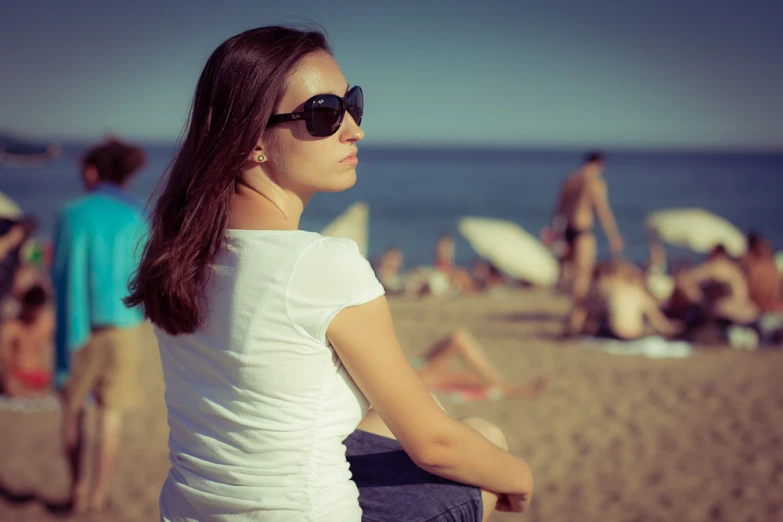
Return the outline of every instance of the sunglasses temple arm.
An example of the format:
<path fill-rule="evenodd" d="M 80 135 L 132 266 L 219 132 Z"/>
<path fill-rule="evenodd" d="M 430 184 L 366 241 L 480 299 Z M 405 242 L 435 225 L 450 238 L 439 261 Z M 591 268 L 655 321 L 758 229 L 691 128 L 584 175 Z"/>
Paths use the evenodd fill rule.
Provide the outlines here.
<path fill-rule="evenodd" d="M 271 117 L 268 123 L 268 125 L 293 121 L 307 120 L 306 113 L 304 112 L 297 112 L 299 113 L 278 114 Z"/>

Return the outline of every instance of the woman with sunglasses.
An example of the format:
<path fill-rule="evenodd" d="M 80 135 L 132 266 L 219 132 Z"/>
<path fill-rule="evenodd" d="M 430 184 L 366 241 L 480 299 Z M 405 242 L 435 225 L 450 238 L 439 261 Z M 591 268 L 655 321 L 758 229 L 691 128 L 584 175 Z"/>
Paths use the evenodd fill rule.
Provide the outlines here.
<path fill-rule="evenodd" d="M 268 26 L 242 33 L 221 44 L 209 59 L 197 85 L 188 130 L 154 210 L 151 234 L 127 304 L 141 306 L 156 328 L 166 385 L 171 469 L 161 492 L 160 507 L 163 520 L 245 521 L 471 520 L 485 520 L 495 508 L 524 511 L 532 494 L 532 476 L 525 462 L 499 447 L 506 445 L 500 430 L 476 418 L 462 422 L 450 418 L 428 394 L 398 345 L 383 289 L 353 242 L 298 230 L 301 214 L 314 193 L 344 191 L 356 183 L 357 144 L 362 138 L 363 91 L 347 83 L 322 34 Z"/>

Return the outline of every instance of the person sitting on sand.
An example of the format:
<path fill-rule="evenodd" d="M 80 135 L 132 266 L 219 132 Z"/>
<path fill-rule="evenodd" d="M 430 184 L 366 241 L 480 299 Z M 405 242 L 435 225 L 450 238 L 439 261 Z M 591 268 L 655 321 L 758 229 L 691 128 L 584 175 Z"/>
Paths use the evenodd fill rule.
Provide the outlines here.
<path fill-rule="evenodd" d="M 470 275 L 472 279 L 474 290 L 478 292 L 491 292 L 495 290 L 508 287 L 509 283 L 495 265 L 483 259 L 476 259 L 471 265 Z"/>
<path fill-rule="evenodd" d="M 23 263 L 16 269 L 10 290 L 7 296 L 2 302 L 2 307 L 0 314 L 4 319 L 15 319 L 20 312 L 22 300 L 27 291 L 36 286 L 42 286 L 49 296 L 53 293 L 53 288 L 48 274 L 38 267 L 29 263 Z"/>
<path fill-rule="evenodd" d="M 595 281 L 588 302 L 588 319 L 584 333 L 623 340 L 635 340 L 651 334 L 660 334 L 666 336 L 673 336 L 681 330 L 680 325 L 666 318 L 655 299 L 646 288 L 644 273 L 636 267 L 624 261 L 616 260 L 597 266 Z"/>
<path fill-rule="evenodd" d="M 380 283 L 381 283 L 387 294 L 392 295 L 405 293 L 406 288 L 406 281 L 402 272 L 404 264 L 404 255 L 401 248 L 396 246 L 391 246 L 379 255 L 374 262 L 373 267 Z"/>
<path fill-rule="evenodd" d="M 675 294 L 673 298 L 673 304 L 677 303 L 680 313 L 683 313 L 683 303 L 690 307 L 690 311 L 685 313 L 693 317 L 680 317 L 692 323 L 713 320 L 721 320 L 740 325 L 750 325 L 759 318 L 759 309 L 750 298 L 748 283 L 739 264 L 729 257 L 725 246 L 717 245 L 710 252 L 706 261 L 694 267 L 683 270 L 675 276 Z"/>
<path fill-rule="evenodd" d="M 775 264 L 773 247 L 756 233 L 750 233 L 748 237 L 748 251 L 740 261 L 740 265 L 745 275 L 747 281 L 749 296 L 762 313 L 783 313 L 783 301 L 781 275 Z"/>
<path fill-rule="evenodd" d="M 379 281 L 388 295 L 424 296 L 431 295 L 445 295 L 451 290 L 449 278 L 441 272 L 431 267 L 421 266 L 406 272 L 403 271 L 404 263 L 404 254 L 401 248 L 392 246 L 380 254 L 373 263 L 373 268 Z"/>
<path fill-rule="evenodd" d="M 42 286 L 36 285 L 26 291 L 21 299 L 18 317 L 4 322 L 0 328 L 0 355 L 3 392 L 10 397 L 31 397 L 44 395 L 50 391 L 52 379 L 51 364 L 51 354 L 55 323 L 55 314 L 48 294 Z"/>
<path fill-rule="evenodd" d="M 454 237 L 450 234 L 442 234 L 437 242 L 435 249 L 434 264 L 435 268 L 448 277 L 451 284 L 451 288 L 460 293 L 470 293 L 475 291 L 473 281 L 469 273 L 464 269 L 455 264 L 455 242 Z"/>
<path fill-rule="evenodd" d="M 373 267 L 377 277 L 388 295 L 442 295 L 450 290 L 451 280 L 442 270 L 433 270 L 429 267 L 419 267 L 404 273 L 404 254 L 401 248 L 396 246 L 390 246 L 377 257 L 373 263 Z M 507 282 L 497 268 L 486 260 L 477 259 L 472 263 L 470 272 L 464 280 L 471 292 L 484 292 L 506 286 Z M 464 275 L 459 275 L 460 279 L 464 279 Z"/>
<path fill-rule="evenodd" d="M 525 384 L 516 384 L 506 381 L 498 369 L 492 364 L 483 348 L 472 334 L 465 329 L 459 328 L 437 342 L 421 357 L 410 359 L 411 364 L 417 371 L 424 386 L 433 393 L 455 391 L 466 391 L 486 398 L 515 397 L 535 397 L 548 385 L 548 378 L 540 378 Z M 461 371 L 455 370 L 450 366 L 456 360 L 460 361 L 466 369 Z"/>

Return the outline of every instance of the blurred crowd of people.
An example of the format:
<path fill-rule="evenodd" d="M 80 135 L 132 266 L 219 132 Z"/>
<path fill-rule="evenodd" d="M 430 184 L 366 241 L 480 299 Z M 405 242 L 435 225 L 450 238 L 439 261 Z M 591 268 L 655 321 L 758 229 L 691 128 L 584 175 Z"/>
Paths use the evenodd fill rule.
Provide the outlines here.
<path fill-rule="evenodd" d="M 622 259 L 624 243 L 609 203 L 603 156 L 599 153 L 589 153 L 582 167 L 567 177 L 555 205 L 548 243 L 560 258 L 560 289 L 571 295 L 574 303 L 564 326 L 565 336 L 594 335 L 629 340 L 655 334 L 669 337 L 718 342 L 780 343 L 783 320 L 783 301 L 780 270 L 776 267 L 772 243 L 755 232 L 747 236 L 747 251 L 739 260 L 731 257 L 723 245 L 716 245 L 703 262 L 694 266 L 678 265 L 668 274 L 666 255 L 661 241 L 651 234 L 649 262 L 642 268 Z M 54 351 L 56 316 L 55 284 L 50 277 L 54 253 L 33 237 L 37 224 L 34 216 L 0 216 L 0 297 L 2 316 L 0 373 L 3 392 L 10 396 L 32 396 L 50 393 L 56 377 L 55 370 L 67 370 L 70 352 L 79 351 L 72 346 Z M 395 245 L 384 250 L 372 264 L 388 295 L 419 296 L 440 296 L 511 292 L 525 284 L 503 274 L 491 262 L 478 258 L 466 269 L 455 263 L 455 237 L 447 232 L 436 241 L 432 265 L 405 269 L 404 251 Z M 134 205 L 120 188 L 145 162 L 143 151 L 113 139 L 92 149 L 84 160 L 82 178 L 89 193 L 108 195 L 125 205 Z M 609 241 L 612 258 L 598 263 L 594 221 L 597 216 Z M 438 344 L 476 347 L 473 352 L 482 350 L 469 332 L 454 332 Z M 507 385 L 482 370 L 484 383 L 491 387 Z M 661 276 L 667 276 L 668 287 L 661 292 L 656 288 Z M 139 315 L 118 321 L 138 322 Z M 466 353 L 463 348 L 448 353 Z"/>
<path fill-rule="evenodd" d="M 704 261 L 696 265 L 680 264 L 668 276 L 665 250 L 656 232 L 651 230 L 648 261 L 645 267 L 638 267 L 622 258 L 624 243 L 609 204 L 607 184 L 603 176 L 604 160 L 600 153 L 589 153 L 580 169 L 567 177 L 555 207 L 553 222 L 554 243 L 560 242 L 561 287 L 572 296 L 574 303 L 564 329 L 565 336 L 594 335 L 623 340 L 633 340 L 656 334 L 668 337 L 713 344 L 727 342 L 737 347 L 774 346 L 783 342 L 783 304 L 781 275 L 775 263 L 773 246 L 756 232 L 748 233 L 746 253 L 739 259 L 732 258 L 723 244 L 715 244 Z M 598 263 L 594 222 L 597 216 L 609 241 L 612 258 Z"/>
<path fill-rule="evenodd" d="M 652 335 L 709 343 L 729 343 L 736 346 L 777 345 L 783 341 L 783 287 L 772 244 L 756 232 L 748 233 L 746 254 L 737 259 L 731 257 L 724 245 L 716 244 L 703 262 L 695 265 L 679 264 L 669 273 L 664 246 L 655 231 L 650 231 L 648 262 L 641 267 L 623 259 L 624 242 L 609 202 L 603 154 L 590 151 L 579 169 L 566 177 L 554 207 L 552 225 L 541 232 L 544 242 L 558 258 L 560 266 L 558 289 L 570 295 L 573 302 L 564 326 L 564 338 L 588 335 L 624 340 L 633 340 Z M 455 238 L 447 232 L 439 238 L 435 246 L 432 265 L 405 269 L 403 250 L 396 246 L 389 247 L 374 260 L 376 275 L 390 295 L 421 296 L 443 296 L 482 293 L 506 293 L 525 284 L 505 275 L 488 260 L 476 258 L 467 269 L 455 264 Z M 610 259 L 598 261 L 597 237 L 594 230 L 597 217 L 609 242 Z"/>
<path fill-rule="evenodd" d="M 72 481 L 71 501 L 74 511 L 102 512 L 107 506 L 109 483 L 119 445 L 120 430 L 124 412 L 133 405 L 141 392 L 137 376 L 139 352 L 137 336 L 142 317 L 140 311 L 126 308 L 121 299 L 127 295 L 128 280 L 137 263 L 137 249 L 146 230 L 142 206 L 123 190 L 131 178 L 147 161 L 141 148 L 110 138 L 90 149 L 82 160 L 81 178 L 86 194 L 65 203 L 59 212 L 53 240 L 49 247 L 33 237 L 37 220 L 9 204 L 0 222 L 0 384 L 4 396 L 18 400 L 34 400 L 57 392 L 62 410 L 62 442 Z M 97 402 L 98 416 L 97 436 L 94 441 L 86 441 L 84 421 L 85 406 L 91 402 L 91 396 Z M 92 478 L 84 469 L 85 453 L 90 446 L 96 448 Z"/>
<path fill-rule="evenodd" d="M 75 510 L 104 509 L 123 414 L 138 397 L 136 337 L 142 314 L 120 305 L 141 239 L 135 232 L 144 221 L 142 209 L 122 188 L 145 163 L 143 150 L 112 138 L 88 151 L 82 165 L 82 181 L 88 195 L 65 204 L 59 216 L 53 251 L 33 238 L 37 223 L 31 215 L 0 216 L 0 383 L 4 395 L 11 397 L 37 397 L 59 390 L 63 405 L 63 439 L 73 479 L 72 496 Z M 779 345 L 783 342 L 783 304 L 781 278 L 770 242 L 756 233 L 749 234 L 747 251 L 739 260 L 731 257 L 723 245 L 717 244 L 701 264 L 676 266 L 667 276 L 666 253 L 653 234 L 648 264 L 642 268 L 622 259 L 624 244 L 609 203 L 602 155 L 591 152 L 580 169 L 568 176 L 555 206 L 551 228 L 544 234 L 560 262 L 560 289 L 570 295 L 574 301 L 563 328 L 566 336 L 590 335 L 630 341 L 652 335 L 706 342 L 728 342 L 736 346 Z M 374 260 L 373 267 L 388 296 L 444 296 L 486 293 L 512 293 L 525 284 L 505 275 L 487 260 L 477 259 L 466 269 L 455 262 L 455 238 L 446 232 L 436 242 L 432 265 L 406 269 L 402 248 L 390 246 Z M 505 396 L 535 396 L 548 385 L 545 378 L 522 384 L 507 382 L 470 331 L 458 328 L 411 360 L 426 387 L 435 392 L 459 392 L 470 398 L 497 398 Z M 101 414 L 96 477 L 91 490 L 82 469 L 84 403 L 89 394 L 96 396 Z M 597 216 L 609 240 L 612 259 L 598 262 L 594 221 Z M 90 294 L 87 281 L 99 281 L 100 295 Z M 80 245 L 87 241 L 99 246 L 88 255 Z M 669 288 L 656 288 L 661 276 L 670 278 Z"/>
<path fill-rule="evenodd" d="M 520 285 L 521 283 L 505 276 L 489 261 L 478 258 L 473 261 L 468 269 L 459 266 L 455 260 L 455 240 L 452 234 L 444 233 L 436 241 L 432 266 L 419 266 L 406 270 L 403 250 L 397 246 L 392 246 L 383 251 L 373 262 L 373 266 L 380 282 L 386 290 L 387 295 L 422 296 L 448 296 L 503 291 Z"/>

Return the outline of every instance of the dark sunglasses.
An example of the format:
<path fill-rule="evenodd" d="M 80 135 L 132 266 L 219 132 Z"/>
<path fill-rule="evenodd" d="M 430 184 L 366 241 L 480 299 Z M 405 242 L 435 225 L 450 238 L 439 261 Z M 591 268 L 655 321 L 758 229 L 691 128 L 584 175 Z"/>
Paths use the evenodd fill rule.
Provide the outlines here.
<path fill-rule="evenodd" d="M 363 112 L 363 93 L 361 87 L 353 86 L 343 98 L 333 94 L 321 94 L 308 99 L 304 104 L 303 112 L 280 114 L 273 115 L 268 122 L 267 127 L 284 122 L 304 120 L 308 131 L 313 137 L 327 137 L 333 135 L 341 126 L 346 110 L 350 113 L 357 125 L 361 124 Z"/>

